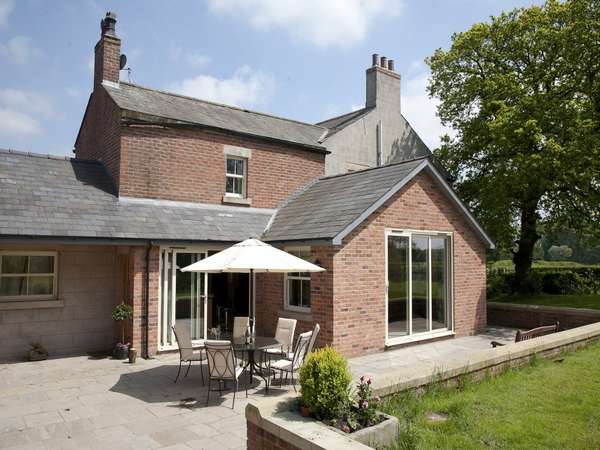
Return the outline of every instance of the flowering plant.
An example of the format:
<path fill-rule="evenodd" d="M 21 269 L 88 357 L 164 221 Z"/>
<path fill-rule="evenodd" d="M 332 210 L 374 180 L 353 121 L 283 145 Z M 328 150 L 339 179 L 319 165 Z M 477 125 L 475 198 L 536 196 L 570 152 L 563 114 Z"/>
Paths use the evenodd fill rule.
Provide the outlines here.
<path fill-rule="evenodd" d="M 116 344 L 117 349 L 124 348 L 128 348 L 130 347 L 130 343 L 129 342 L 123 343 L 120 342 Z"/>
<path fill-rule="evenodd" d="M 372 384 L 372 379 L 361 376 L 359 383 L 357 385 L 357 405 L 356 412 L 357 420 L 364 428 L 378 423 L 378 417 L 376 409 L 380 401 L 379 397 L 373 395 Z"/>

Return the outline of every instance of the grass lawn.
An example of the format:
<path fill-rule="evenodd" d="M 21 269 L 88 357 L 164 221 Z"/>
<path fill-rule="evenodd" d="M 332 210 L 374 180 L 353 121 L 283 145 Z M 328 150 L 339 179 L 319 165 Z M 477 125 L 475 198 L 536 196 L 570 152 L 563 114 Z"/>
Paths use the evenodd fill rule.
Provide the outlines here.
<path fill-rule="evenodd" d="M 537 360 L 530 366 L 518 369 L 512 369 L 494 378 L 487 378 L 478 383 L 466 380 L 455 388 L 446 388 L 436 384 L 419 397 L 412 392 L 398 394 L 387 400 L 383 410 L 400 418 L 402 435 L 395 449 L 600 449 L 600 344 L 595 344 L 587 348 L 558 357 L 564 359 L 562 363 L 546 360 Z M 432 412 L 446 414 L 449 418 L 444 422 L 429 422 L 425 416 Z"/>
<path fill-rule="evenodd" d="M 579 308 L 600 309 L 600 294 L 584 294 L 562 295 L 538 294 L 534 295 L 514 295 L 501 297 L 493 299 L 489 299 L 489 301 L 496 302 L 512 303 L 536 305 Z"/>

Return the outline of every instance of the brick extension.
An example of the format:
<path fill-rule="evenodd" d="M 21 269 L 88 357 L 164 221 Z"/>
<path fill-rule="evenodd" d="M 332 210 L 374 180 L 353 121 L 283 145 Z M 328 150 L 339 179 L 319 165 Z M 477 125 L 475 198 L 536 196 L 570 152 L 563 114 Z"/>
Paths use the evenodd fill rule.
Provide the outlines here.
<path fill-rule="evenodd" d="M 311 275 L 311 316 L 291 315 L 300 319 L 299 330 L 303 331 L 310 328 L 313 323 L 319 323 L 322 327 L 319 343 L 333 345 L 346 356 L 356 356 L 384 350 L 385 340 L 385 230 L 391 228 L 401 229 L 447 231 L 453 233 L 453 254 L 454 330 L 457 336 L 469 335 L 482 331 L 486 323 L 485 289 L 486 281 L 484 244 L 468 224 L 465 218 L 449 200 L 429 174 L 421 173 L 348 236 L 340 247 L 312 247 L 313 257 L 328 271 Z M 256 289 L 260 293 L 257 305 L 257 324 L 263 324 L 263 331 L 273 333 L 278 315 L 283 314 L 283 275 L 262 275 Z"/>

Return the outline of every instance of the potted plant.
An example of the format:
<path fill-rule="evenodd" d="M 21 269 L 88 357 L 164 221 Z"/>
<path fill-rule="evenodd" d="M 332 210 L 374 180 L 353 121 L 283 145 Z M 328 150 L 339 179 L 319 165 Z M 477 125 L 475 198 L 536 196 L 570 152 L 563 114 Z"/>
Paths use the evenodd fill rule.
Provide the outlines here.
<path fill-rule="evenodd" d="M 380 401 L 379 397 L 374 395 L 371 378 L 361 377 L 356 386 L 356 391 L 352 393 L 350 387 L 352 378 L 348 368 L 346 359 L 331 347 L 325 347 L 309 354 L 299 372 L 299 377 L 301 389 L 300 404 L 301 414 L 306 415 L 309 411 L 312 416 L 338 431 L 347 434 L 353 439 L 367 445 L 379 448 L 391 445 L 395 440 L 399 431 L 399 425 L 398 420 L 377 410 Z"/>
<path fill-rule="evenodd" d="M 116 359 L 128 359 L 129 348 L 130 344 L 125 342 L 125 321 L 130 320 L 133 314 L 133 309 L 131 306 L 124 303 L 121 303 L 114 308 L 112 315 L 113 320 L 119 324 L 121 332 L 121 341 L 118 343 L 113 351 L 113 357 Z"/>
<path fill-rule="evenodd" d="M 38 342 L 30 344 L 31 348 L 28 353 L 28 361 L 37 361 L 46 360 L 48 357 L 48 351 L 44 348 L 42 344 Z"/>

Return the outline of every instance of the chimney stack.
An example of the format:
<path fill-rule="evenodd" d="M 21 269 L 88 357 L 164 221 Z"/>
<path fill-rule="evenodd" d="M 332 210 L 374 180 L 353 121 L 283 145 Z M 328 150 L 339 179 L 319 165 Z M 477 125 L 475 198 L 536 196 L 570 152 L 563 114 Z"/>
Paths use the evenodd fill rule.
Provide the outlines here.
<path fill-rule="evenodd" d="M 112 12 L 107 12 L 105 18 L 101 20 L 101 34 L 100 39 L 95 47 L 94 82 L 94 91 L 104 80 L 118 83 L 119 81 L 121 40 L 116 35 L 116 15 Z"/>
<path fill-rule="evenodd" d="M 372 54 L 372 67 L 368 68 L 366 72 L 366 107 L 381 107 L 400 110 L 400 75 L 394 72 L 394 61 L 378 54 Z"/>

